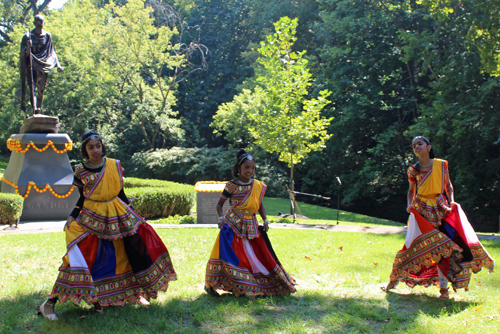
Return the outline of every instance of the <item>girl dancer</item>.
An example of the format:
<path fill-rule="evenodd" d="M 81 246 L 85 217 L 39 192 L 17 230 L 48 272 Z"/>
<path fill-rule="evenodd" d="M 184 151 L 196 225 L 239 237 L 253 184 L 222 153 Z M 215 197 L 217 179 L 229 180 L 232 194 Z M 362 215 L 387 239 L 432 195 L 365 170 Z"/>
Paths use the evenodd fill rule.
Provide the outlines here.
<path fill-rule="evenodd" d="M 63 302 L 71 301 L 76 305 L 82 300 L 94 305 L 101 314 L 103 306 L 123 306 L 126 302 L 149 304 L 148 300 L 157 296 L 158 291 L 166 291 L 170 280 L 176 280 L 176 275 L 167 249 L 160 238 L 149 224 L 131 208 L 123 190 L 123 170 L 118 160 L 105 158 L 106 149 L 99 134 L 93 131 L 88 131 L 83 135 L 81 153 L 86 162 L 77 166 L 75 170 L 74 185 L 79 188 L 80 197 L 65 226 L 67 249 L 54 286 L 49 298 L 40 307 L 40 312 L 46 319 L 57 320 L 54 310 L 56 301 Z"/>
<path fill-rule="evenodd" d="M 440 299 L 449 299 L 448 280 L 452 285 L 453 289 L 463 288 L 467 291 L 471 275 L 480 271 L 483 266 L 492 270 L 494 266 L 494 261 L 480 243 L 460 205 L 454 201 L 453 187 L 449 175 L 447 161 L 435 158 L 434 152 L 427 137 L 418 136 L 413 139 L 412 144 L 413 150 L 418 159 L 417 163 L 408 168 L 408 177 L 410 184 L 407 200 L 408 205 L 407 210 L 410 214 L 408 229 L 405 244 L 402 249 L 397 253 L 388 285 L 382 289 L 387 291 L 396 287 L 398 282 L 402 281 L 411 287 L 418 285 L 427 286 L 440 284 Z M 446 190 L 448 201 L 443 195 Z"/>
<path fill-rule="evenodd" d="M 232 293 L 237 296 L 244 295 L 252 297 L 257 296 L 284 294 L 288 295 L 296 291 L 294 279 L 285 271 L 275 254 L 267 236 L 269 226 L 262 200 L 267 186 L 261 182 L 252 178 L 255 172 L 256 164 L 254 158 L 242 149 L 237 155 L 237 161 L 232 170 L 234 179 L 227 183 L 216 208 L 219 219 L 219 233 L 206 268 L 205 292 L 218 297 L 217 289 L 221 289 Z M 264 226 L 258 226 L 256 215 L 258 211 L 264 222 Z M 229 199 L 231 205 L 224 215 L 222 209 L 224 204 Z"/>

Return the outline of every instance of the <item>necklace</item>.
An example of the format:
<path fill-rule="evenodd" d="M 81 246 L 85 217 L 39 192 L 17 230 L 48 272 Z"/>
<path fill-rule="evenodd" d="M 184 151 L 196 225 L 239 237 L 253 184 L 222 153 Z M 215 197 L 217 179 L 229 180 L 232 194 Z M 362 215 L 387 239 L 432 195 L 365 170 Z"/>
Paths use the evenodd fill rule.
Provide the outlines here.
<path fill-rule="evenodd" d="M 418 164 L 419 164 L 421 168 L 428 168 L 432 166 L 433 162 L 433 160 L 431 159 L 428 165 L 422 165 L 419 160 Z"/>
<path fill-rule="evenodd" d="M 238 182 L 236 183 L 238 183 L 242 185 L 248 185 L 254 180 L 250 179 L 249 180 L 249 181 L 245 183 L 240 180 L 237 178 L 234 180 Z"/>
<path fill-rule="evenodd" d="M 105 159 L 103 159 L 102 163 L 98 165 L 94 165 L 89 162 L 91 161 L 87 161 L 88 166 L 93 169 L 99 168 L 103 166 L 105 162 Z"/>

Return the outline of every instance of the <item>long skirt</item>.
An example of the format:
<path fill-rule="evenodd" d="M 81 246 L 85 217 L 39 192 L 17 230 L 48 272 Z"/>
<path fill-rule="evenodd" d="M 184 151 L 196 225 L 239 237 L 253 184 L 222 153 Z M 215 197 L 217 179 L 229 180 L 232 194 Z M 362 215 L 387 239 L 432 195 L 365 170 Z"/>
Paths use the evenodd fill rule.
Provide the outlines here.
<path fill-rule="evenodd" d="M 461 207 L 457 205 L 443 220 L 438 230 L 414 209 L 410 216 L 408 229 L 404 247 L 396 255 L 390 277 L 391 281 L 402 281 L 412 288 L 416 285 L 428 286 L 433 285 L 439 285 L 438 268 L 447 278 L 454 289 L 463 288 L 467 291 L 472 274 L 478 272 L 484 267 L 492 270 L 495 262 L 481 244 Z"/>
<path fill-rule="evenodd" d="M 58 297 L 59 302 L 72 301 L 76 306 L 82 299 L 91 305 L 99 301 L 101 306 L 121 306 L 128 302 L 136 303 L 140 296 L 147 299 L 156 298 L 159 291 L 167 291 L 169 281 L 177 279 L 167 248 L 151 226 L 145 222 L 140 225 L 135 234 L 114 240 L 108 240 L 95 236 L 73 221 L 66 231 L 67 252 L 63 258 L 63 263 L 59 269 L 59 274 L 49 298 Z"/>
<path fill-rule="evenodd" d="M 295 281 L 285 270 L 276 256 L 267 235 L 262 226 L 259 226 L 259 237 L 250 240 L 237 237 L 231 228 L 226 223 L 219 233 L 206 268 L 206 279 L 205 284 L 207 288 L 220 289 L 232 293 L 237 296 L 246 295 L 251 297 L 256 296 L 275 295 L 282 294 L 287 295 L 296 291 L 295 286 Z"/>

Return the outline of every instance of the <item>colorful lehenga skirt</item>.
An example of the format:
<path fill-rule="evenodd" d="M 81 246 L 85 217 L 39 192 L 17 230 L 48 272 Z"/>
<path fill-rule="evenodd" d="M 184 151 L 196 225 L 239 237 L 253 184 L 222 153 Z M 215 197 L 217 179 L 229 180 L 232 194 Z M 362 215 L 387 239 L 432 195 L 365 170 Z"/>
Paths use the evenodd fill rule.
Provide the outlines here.
<path fill-rule="evenodd" d="M 258 230 L 259 238 L 249 239 L 237 237 L 232 228 L 226 223 L 219 233 L 206 268 L 206 279 L 205 284 L 207 288 L 220 289 L 232 293 L 237 296 L 244 295 L 251 297 L 282 294 L 287 295 L 296 291 L 295 286 L 295 281 L 284 269 L 275 254 L 266 233 L 260 225 Z"/>
<path fill-rule="evenodd" d="M 74 220 L 66 231 L 67 247 L 67 252 L 63 258 L 63 263 L 59 269 L 59 274 L 49 298 L 58 297 L 59 302 L 71 301 L 76 305 L 82 300 L 90 304 L 99 302 L 101 306 L 121 306 L 128 302 L 135 303 L 141 295 L 145 299 L 156 298 L 159 291 L 166 291 L 170 280 L 176 280 L 176 275 L 167 249 L 160 238 L 149 224 L 142 222 L 137 229 L 135 234 L 112 240 L 102 238 L 95 236 L 81 226 Z"/>
<path fill-rule="evenodd" d="M 481 271 L 482 267 L 494 270 L 494 261 L 481 244 L 461 207 L 457 205 L 445 217 L 438 229 L 413 209 L 411 213 L 404 247 L 396 255 L 390 277 L 391 281 L 402 281 L 412 288 L 416 285 L 428 286 L 433 285 L 439 285 L 438 268 L 447 278 L 454 289 L 463 288 L 467 291 L 472 274 Z"/>

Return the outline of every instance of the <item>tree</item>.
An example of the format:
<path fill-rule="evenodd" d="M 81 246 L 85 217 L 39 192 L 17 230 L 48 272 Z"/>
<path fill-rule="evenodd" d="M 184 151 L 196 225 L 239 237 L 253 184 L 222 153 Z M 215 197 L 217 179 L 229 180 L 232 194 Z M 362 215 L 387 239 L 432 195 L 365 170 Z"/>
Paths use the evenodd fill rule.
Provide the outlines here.
<path fill-rule="evenodd" d="M 332 118 L 323 118 L 320 112 L 330 102 L 327 98 L 331 93 L 327 90 L 321 90 L 317 98 L 307 99 L 308 89 L 312 84 L 312 76 L 307 67 L 308 60 L 304 57 L 306 51 L 298 52 L 292 51 L 297 24 L 297 19 L 292 20 L 287 17 L 282 17 L 275 25 L 276 32 L 268 36 L 259 49 L 260 56 L 257 60 L 257 75 L 253 81 L 255 86 L 251 91 L 245 90 L 231 102 L 222 106 L 215 117 L 214 125 L 224 130 L 222 117 L 223 113 L 235 115 L 230 110 L 239 110 L 243 118 L 248 117 L 247 128 L 257 144 L 269 153 L 277 153 L 280 161 L 286 162 L 290 168 L 290 186 L 293 191 L 293 170 L 295 165 L 299 163 L 312 151 L 319 151 L 324 147 L 324 143 L 331 136 L 326 132 Z"/>

